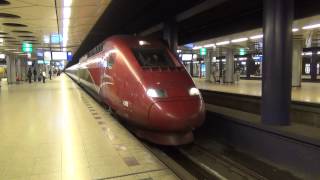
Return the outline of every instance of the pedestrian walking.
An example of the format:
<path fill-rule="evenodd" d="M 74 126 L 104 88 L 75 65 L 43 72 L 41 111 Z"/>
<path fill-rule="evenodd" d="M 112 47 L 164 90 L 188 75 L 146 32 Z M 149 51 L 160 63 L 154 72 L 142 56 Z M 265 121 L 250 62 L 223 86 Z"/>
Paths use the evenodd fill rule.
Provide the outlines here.
<path fill-rule="evenodd" d="M 37 80 L 37 72 L 36 68 L 34 68 L 33 73 L 34 78 L 34 82 L 38 81 Z"/>
<path fill-rule="evenodd" d="M 30 67 L 27 74 L 29 83 L 31 83 L 32 72 Z"/>
<path fill-rule="evenodd" d="M 45 82 L 46 76 L 46 72 L 44 70 L 42 73 L 42 78 L 44 84 Z"/>
<path fill-rule="evenodd" d="M 49 77 L 51 81 L 52 74 L 52 70 L 50 68 L 49 73 Z"/>

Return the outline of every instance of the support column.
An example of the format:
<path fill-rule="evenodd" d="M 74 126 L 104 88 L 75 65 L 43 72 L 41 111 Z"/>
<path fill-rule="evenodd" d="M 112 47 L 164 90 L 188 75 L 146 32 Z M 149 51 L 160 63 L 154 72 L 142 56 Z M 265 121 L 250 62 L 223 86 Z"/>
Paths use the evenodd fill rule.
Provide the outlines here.
<path fill-rule="evenodd" d="M 16 75 L 19 80 L 21 80 L 22 76 L 21 67 L 22 62 L 21 64 L 21 59 L 19 58 L 17 59 L 16 60 Z"/>
<path fill-rule="evenodd" d="M 193 58 L 192 61 L 190 63 L 190 73 L 191 77 L 194 77 L 193 72 Z"/>
<path fill-rule="evenodd" d="M 301 85 L 301 81 L 302 63 L 302 54 L 301 56 L 302 50 L 302 41 L 298 39 L 294 39 L 293 42 L 293 49 L 292 66 L 292 86 L 295 87 L 300 87 Z"/>
<path fill-rule="evenodd" d="M 206 72 L 206 81 L 212 82 L 211 81 L 212 67 L 211 68 L 212 54 L 213 54 L 210 50 L 207 55 L 205 60 Z"/>
<path fill-rule="evenodd" d="M 234 57 L 233 53 L 232 48 L 227 48 L 226 61 L 226 65 L 225 78 L 224 82 L 227 83 L 233 83 L 234 81 L 233 82 L 234 70 Z"/>
<path fill-rule="evenodd" d="M 312 53 L 310 67 L 310 71 L 311 79 L 312 81 L 316 81 L 317 79 L 317 57 L 318 59 L 317 55 L 317 51 L 315 50 L 313 50 Z"/>
<path fill-rule="evenodd" d="M 16 69 L 15 56 L 13 55 L 8 55 L 6 56 L 7 68 L 7 80 L 8 84 L 11 84 L 16 83 Z"/>
<path fill-rule="evenodd" d="M 247 79 L 250 79 L 251 74 L 252 70 L 252 60 L 253 62 L 252 55 L 250 54 L 247 55 L 246 66 L 246 75 Z"/>
<path fill-rule="evenodd" d="M 263 67 L 262 90 L 262 95 L 261 112 L 262 122 L 266 124 L 283 125 L 288 125 L 290 122 L 290 116 L 289 111 L 291 99 L 291 87 L 292 65 L 292 28 L 294 0 L 264 0 L 263 19 L 263 27 L 264 37 L 263 48 L 264 56 Z"/>
<path fill-rule="evenodd" d="M 177 52 L 178 36 L 177 32 L 178 34 L 177 24 L 175 20 L 171 19 L 172 20 L 167 21 L 164 26 L 163 34 L 163 38 L 166 42 L 170 50 L 176 54 Z"/>

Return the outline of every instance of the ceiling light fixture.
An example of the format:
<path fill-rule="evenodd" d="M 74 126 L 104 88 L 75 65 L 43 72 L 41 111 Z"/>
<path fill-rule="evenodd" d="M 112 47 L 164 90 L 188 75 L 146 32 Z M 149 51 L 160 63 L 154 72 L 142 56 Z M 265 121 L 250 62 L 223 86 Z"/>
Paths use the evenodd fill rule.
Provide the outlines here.
<path fill-rule="evenodd" d="M 237 39 L 231 40 L 232 43 L 243 42 L 248 40 L 248 38 L 241 38 Z"/>
<path fill-rule="evenodd" d="M 208 45 L 204 45 L 203 47 L 207 47 L 205 48 L 211 47 L 215 48 L 217 46 L 214 44 L 206 44 Z"/>
<path fill-rule="evenodd" d="M 320 26 L 320 24 L 312 24 L 314 25 L 310 25 L 302 27 L 302 29 L 310 29 L 319 28 Z"/>
<path fill-rule="evenodd" d="M 72 0 L 64 0 L 64 7 L 69 6 L 71 6 L 72 2 Z"/>
<path fill-rule="evenodd" d="M 202 46 L 196 46 L 191 49 L 196 50 L 202 48 Z"/>
<path fill-rule="evenodd" d="M 217 46 L 230 44 L 230 41 L 224 41 L 216 43 Z"/>
<path fill-rule="evenodd" d="M 63 15 L 63 19 L 62 24 L 63 22 L 63 27 L 62 42 L 63 50 L 66 51 L 66 48 L 68 41 L 69 38 L 68 37 L 70 21 L 69 19 L 71 16 L 71 7 L 70 7 L 72 3 L 72 0 L 64 0 Z"/>
<path fill-rule="evenodd" d="M 298 28 L 294 28 L 293 27 L 292 32 L 296 32 L 300 30 Z"/>
<path fill-rule="evenodd" d="M 259 39 L 263 38 L 263 35 L 261 34 L 259 35 L 251 36 L 250 39 L 254 40 L 255 39 Z"/>

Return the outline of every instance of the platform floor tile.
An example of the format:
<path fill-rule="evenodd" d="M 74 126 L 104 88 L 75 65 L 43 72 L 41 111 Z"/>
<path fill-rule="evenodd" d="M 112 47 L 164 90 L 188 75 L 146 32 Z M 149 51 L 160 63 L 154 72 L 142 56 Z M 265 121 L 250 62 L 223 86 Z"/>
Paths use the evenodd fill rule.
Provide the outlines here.
<path fill-rule="evenodd" d="M 22 83 L 13 85 L 3 86 L 0 90 L 0 179 L 53 180 L 122 179 L 152 180 L 161 179 L 178 179 L 173 172 L 169 169 L 150 152 L 129 132 L 115 119 L 66 75 L 63 75 L 45 83 Z"/>

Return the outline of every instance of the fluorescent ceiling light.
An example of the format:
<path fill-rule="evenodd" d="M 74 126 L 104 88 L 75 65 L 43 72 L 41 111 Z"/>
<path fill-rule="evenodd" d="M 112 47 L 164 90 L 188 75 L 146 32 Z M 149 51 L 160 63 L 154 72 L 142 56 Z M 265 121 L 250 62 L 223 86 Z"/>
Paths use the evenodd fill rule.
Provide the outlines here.
<path fill-rule="evenodd" d="M 294 28 L 293 27 L 292 32 L 296 32 L 300 30 L 298 28 Z"/>
<path fill-rule="evenodd" d="M 16 51 L 18 49 L 4 49 L 7 51 Z"/>
<path fill-rule="evenodd" d="M 216 43 L 217 46 L 222 45 L 226 45 L 230 43 L 230 41 L 222 41 L 224 42 L 220 42 Z"/>
<path fill-rule="evenodd" d="M 320 51 L 318 51 L 317 54 L 320 54 Z"/>
<path fill-rule="evenodd" d="M 65 0 L 63 1 L 64 5 L 65 6 L 71 6 L 72 2 L 72 0 Z"/>
<path fill-rule="evenodd" d="M 302 27 L 302 29 L 310 29 L 319 28 L 320 26 L 320 24 L 312 24 L 314 25 L 310 25 Z"/>
<path fill-rule="evenodd" d="M 69 19 L 71 15 L 71 8 L 67 7 L 69 8 L 63 8 L 63 18 L 65 19 Z"/>
<path fill-rule="evenodd" d="M 45 34 L 43 41 L 45 41 L 43 42 L 47 44 L 50 43 L 50 37 L 46 35 Z"/>
<path fill-rule="evenodd" d="M 251 36 L 250 39 L 259 39 L 263 38 L 263 35 L 261 34 L 259 35 Z"/>
<path fill-rule="evenodd" d="M 210 47 L 216 47 L 216 45 L 214 44 L 206 44 L 208 45 L 206 45 L 202 46 L 207 48 Z"/>
<path fill-rule="evenodd" d="M 191 49 L 196 50 L 202 48 L 202 46 L 196 46 Z"/>
<path fill-rule="evenodd" d="M 231 40 L 232 43 L 241 42 L 247 41 L 249 39 L 247 38 L 241 38 L 237 39 Z"/>
<path fill-rule="evenodd" d="M 304 53 L 302 54 L 304 55 L 312 55 L 312 52 L 306 52 Z"/>
<path fill-rule="evenodd" d="M 12 53 L 19 54 L 23 52 L 21 52 L 14 52 Z"/>
<path fill-rule="evenodd" d="M 0 38 L 0 43 L 3 43 L 4 42 L 3 38 Z"/>

